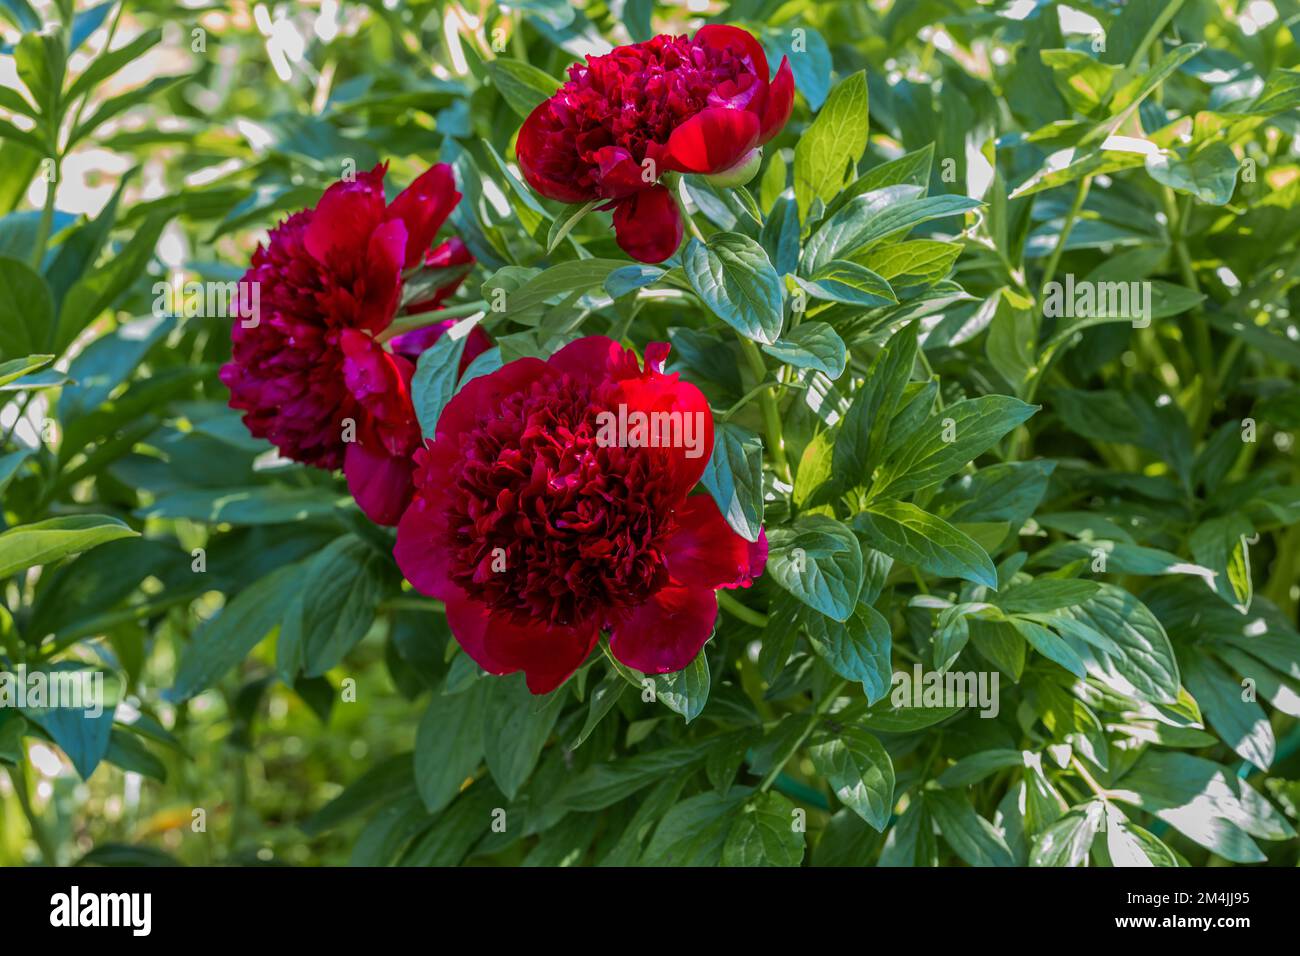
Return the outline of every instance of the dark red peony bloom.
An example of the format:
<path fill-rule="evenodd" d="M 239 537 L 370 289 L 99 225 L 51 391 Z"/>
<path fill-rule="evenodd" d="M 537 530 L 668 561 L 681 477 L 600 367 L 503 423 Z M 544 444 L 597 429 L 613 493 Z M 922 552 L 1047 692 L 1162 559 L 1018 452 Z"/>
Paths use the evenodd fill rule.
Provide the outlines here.
<path fill-rule="evenodd" d="M 433 442 L 415 453 L 415 496 L 398 526 L 395 556 L 405 576 L 419 591 L 444 601 L 450 628 L 466 652 L 488 672 L 502 674 L 523 670 L 533 693 L 546 693 L 560 685 L 588 656 L 603 629 L 609 631 L 612 653 L 627 665 L 647 673 L 666 673 L 687 667 L 711 636 L 717 613 L 715 589 L 748 586 L 766 563 L 766 539 L 752 545 L 731 530 L 710 495 L 687 496 L 700 478 L 713 447 L 712 415 L 699 389 L 661 371 L 669 346 L 659 343 L 647 348 L 644 372 L 635 355 L 608 338 L 593 335 L 570 344 L 545 361 L 526 357 L 466 383 L 442 412 Z M 636 431 L 637 421 L 657 423 L 648 431 Z"/>
<path fill-rule="evenodd" d="M 795 84 L 787 58 L 771 81 L 764 48 L 746 30 L 712 24 L 699 30 L 693 39 L 660 35 L 646 42 L 624 46 L 571 67 L 569 82 L 529 115 L 518 135 L 518 162 L 529 184 L 546 198 L 574 204 L 600 198 L 610 200 L 618 244 L 634 259 L 658 263 L 672 254 L 680 243 L 684 227 L 674 199 L 658 181 L 665 172 L 722 174 L 748 162 L 752 150 L 773 138 L 789 120 Z"/>
<path fill-rule="evenodd" d="M 395 524 L 410 497 L 410 455 L 421 440 L 408 389 L 415 360 L 449 322 L 393 338 L 391 352 L 377 339 L 392 322 L 403 296 L 403 273 L 415 268 L 438 269 L 473 264 L 473 257 L 457 238 L 429 250 L 435 235 L 460 198 L 450 166 L 434 165 L 388 205 L 383 186 L 386 163 L 347 181 L 333 184 L 313 209 L 297 212 L 272 230 L 267 246 L 259 246 L 240 287 L 256 284 L 258 314 L 233 322 L 233 359 L 221 369 L 221 379 L 231 391 L 231 407 L 244 411 L 243 420 L 253 435 L 269 439 L 288 458 L 326 469 L 344 468 L 353 494 L 364 511 L 377 522 Z M 461 281 L 456 277 L 406 309 L 412 313 L 435 310 Z M 470 358 L 487 346 L 482 332 L 466 346 Z"/>

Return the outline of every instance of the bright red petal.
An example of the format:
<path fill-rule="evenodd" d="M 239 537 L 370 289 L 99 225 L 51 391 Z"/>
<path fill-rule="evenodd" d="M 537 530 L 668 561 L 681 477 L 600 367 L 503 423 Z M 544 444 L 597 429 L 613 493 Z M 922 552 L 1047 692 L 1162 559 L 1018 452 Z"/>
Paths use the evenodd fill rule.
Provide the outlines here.
<path fill-rule="evenodd" d="M 742 29 L 728 25 L 713 24 L 702 27 L 695 35 L 694 42 L 717 49 L 730 49 L 739 56 L 748 57 L 754 73 L 765 82 L 769 76 L 768 62 L 763 47 L 753 35 Z"/>
<path fill-rule="evenodd" d="M 668 587 L 660 590 L 626 620 L 614 627 L 610 640 L 610 650 L 619 661 L 644 673 L 655 674 L 679 671 L 689 665 L 711 636 L 717 615 L 717 603 L 712 589 L 695 587 Z"/>
<path fill-rule="evenodd" d="M 394 556 L 403 576 L 421 593 L 445 601 L 461 592 L 449 577 L 447 562 L 451 554 L 445 543 L 445 519 L 439 504 L 424 497 L 416 497 L 407 508 L 398 523 Z"/>
<path fill-rule="evenodd" d="M 536 621 L 521 626 L 508 615 L 490 612 L 480 604 L 468 599 L 454 599 L 446 602 L 448 622 L 453 634 L 466 652 L 487 671 L 498 674 L 524 670 L 529 690 L 535 694 L 548 693 L 564 682 L 582 663 L 595 645 L 600 632 L 593 622 L 568 628 L 548 626 Z"/>
<path fill-rule="evenodd" d="M 359 174 L 354 180 L 337 182 L 328 188 L 313 212 L 304 237 L 304 243 L 309 253 L 320 263 L 327 264 L 332 257 L 354 255 L 359 251 L 360 244 L 384 219 L 386 202 L 383 185 L 385 166 L 381 164 L 371 171 Z"/>
<path fill-rule="evenodd" d="M 668 542 L 666 548 L 667 566 L 673 580 L 684 585 L 703 588 L 730 588 L 749 585 L 755 575 L 754 564 L 761 549 L 763 562 L 766 558 L 766 540 L 761 534 L 759 543 L 748 542 L 730 528 L 711 495 L 697 495 L 687 499 L 676 511 L 677 530 Z M 759 563 L 758 574 L 763 569 Z"/>
<path fill-rule="evenodd" d="M 523 389 L 540 377 L 551 373 L 546 362 L 532 357 L 524 357 L 511 362 L 494 372 L 472 379 L 455 394 L 444 409 L 437 423 L 435 437 L 437 444 L 448 440 L 454 447 L 457 436 L 463 431 L 474 427 L 480 416 L 496 407 L 504 397 Z"/>
<path fill-rule="evenodd" d="M 350 492 L 360 508 L 370 520 L 380 525 L 391 526 L 398 524 L 411 498 L 412 492 L 412 463 L 408 457 L 389 455 L 385 449 L 369 447 L 369 443 L 358 441 L 349 444 L 345 454 L 344 470 Z"/>
<path fill-rule="evenodd" d="M 404 221 L 409 238 L 405 252 L 404 268 L 409 268 L 417 264 L 429 249 L 436 234 L 461 197 L 455 186 L 455 179 L 452 167 L 446 164 L 436 164 L 415 180 L 394 201 L 388 209 L 388 215 Z"/>
<path fill-rule="evenodd" d="M 364 276 L 356 288 L 360 309 L 360 326 L 374 333 L 380 332 L 390 324 L 396 312 L 400 297 L 402 265 L 408 240 L 405 224 L 399 218 L 379 225 L 371 235 L 367 250 Z"/>
<path fill-rule="evenodd" d="M 626 405 L 629 415 L 635 411 L 645 412 L 649 422 L 664 421 L 669 423 L 670 447 L 648 448 L 646 452 L 662 454 L 669 459 L 675 478 L 675 491 L 683 498 L 699 482 L 713 449 L 714 429 L 711 410 L 703 393 L 693 384 L 681 380 L 677 374 L 663 375 L 652 371 L 639 378 L 628 378 L 621 381 L 616 401 Z M 656 412 L 667 412 L 672 417 L 657 419 L 653 417 Z"/>
<path fill-rule="evenodd" d="M 631 257 L 641 262 L 652 263 L 662 262 L 674 253 L 681 244 L 684 230 L 683 221 L 675 200 L 666 188 L 656 185 L 618 201 L 612 217 L 618 245 Z"/>
<path fill-rule="evenodd" d="M 763 145 L 772 139 L 783 129 L 791 114 L 795 89 L 794 79 L 788 58 L 783 57 L 778 71 L 769 88 L 769 93 L 761 123 L 758 145 Z"/>
<path fill-rule="evenodd" d="M 551 104 L 549 100 L 538 105 L 526 119 L 517 137 L 516 154 L 520 169 L 530 186 L 544 197 L 560 202 L 575 203 L 584 202 L 595 197 L 591 189 L 572 182 L 570 177 L 582 166 L 573 147 L 573 142 L 552 128 Z"/>
<path fill-rule="evenodd" d="M 721 171 L 732 167 L 759 141 L 760 120 L 749 110 L 724 108 L 706 108 L 673 130 L 669 138 L 667 162 L 670 169 L 688 173 L 707 174 Z"/>

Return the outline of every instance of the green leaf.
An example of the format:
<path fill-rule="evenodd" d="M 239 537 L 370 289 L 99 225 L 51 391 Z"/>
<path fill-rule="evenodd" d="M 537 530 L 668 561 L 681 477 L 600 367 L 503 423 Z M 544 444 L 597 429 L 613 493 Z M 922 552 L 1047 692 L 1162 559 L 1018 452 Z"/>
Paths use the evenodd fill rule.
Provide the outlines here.
<path fill-rule="evenodd" d="M 805 130 L 795 147 L 794 166 L 794 188 L 801 221 L 806 221 L 815 199 L 830 202 L 855 175 L 855 167 L 866 147 L 869 127 L 867 78 L 863 70 L 844 79 L 833 89 L 813 123 Z"/>
<path fill-rule="evenodd" d="M 1009 621 L 1019 634 L 1042 655 L 1056 662 L 1080 679 L 1087 678 L 1087 669 L 1079 655 L 1069 644 L 1047 628 L 1033 621 L 1014 617 Z"/>
<path fill-rule="evenodd" d="M 892 235 L 904 233 L 925 222 L 963 214 L 979 207 L 983 204 L 969 197 L 949 194 L 925 197 L 919 196 L 919 188 L 901 185 L 888 187 L 858 196 L 836 213 L 812 235 L 805 247 L 800 271 L 806 275 L 814 275 L 834 260 L 849 258 Z"/>
<path fill-rule="evenodd" d="M 863 566 L 861 548 L 855 535 L 841 523 L 826 516 L 810 514 L 800 516 L 791 528 L 774 528 L 768 534 L 769 548 L 768 569 L 776 583 L 810 607 L 838 621 L 846 621 L 853 612 L 863 580 Z"/>
<path fill-rule="evenodd" d="M 1077 867 L 1085 865 L 1093 840 L 1100 829 L 1104 818 L 1104 808 L 1102 802 L 1093 800 L 1083 809 L 1070 812 L 1044 830 L 1035 843 L 1029 860 L 1030 866 L 1045 867 Z"/>
<path fill-rule="evenodd" d="M 801 615 L 810 642 L 815 652 L 825 660 L 837 674 L 847 679 L 861 683 L 868 702 L 873 703 L 883 698 L 889 689 L 892 677 L 891 650 L 891 634 L 888 621 L 870 605 L 859 603 L 847 621 L 840 623 L 820 614 L 805 614 Z"/>
<path fill-rule="evenodd" d="M 939 482 L 955 473 L 966 464 L 995 445 L 1000 439 L 1034 414 L 1040 408 L 1006 396 L 991 395 L 957 402 L 934 415 L 920 428 L 915 430 L 884 463 L 871 487 L 872 499 L 896 498 Z"/>
<path fill-rule="evenodd" d="M 138 510 L 137 514 L 144 518 L 187 519 L 212 523 L 225 523 L 251 525 L 285 523 L 334 514 L 345 500 L 327 489 L 295 488 L 275 485 L 240 488 L 216 489 L 183 489 L 159 495 L 153 503 Z"/>
<path fill-rule="evenodd" d="M 887 280 L 864 266 L 854 262 L 836 259 L 825 264 L 810 278 L 795 277 L 795 282 L 814 298 L 851 305 L 872 308 L 895 304 L 897 299 Z"/>
<path fill-rule="evenodd" d="M 722 232 L 712 235 L 706 244 L 692 238 L 683 255 L 683 266 L 690 285 L 712 312 L 747 338 L 762 343 L 771 344 L 779 338 L 784 320 L 784 300 L 781 281 L 761 245 L 743 234 Z"/>
<path fill-rule="evenodd" d="M 722 850 L 721 865 L 747 867 L 770 866 L 796 867 L 801 863 L 805 850 L 802 829 L 796 829 L 795 806 L 781 794 L 768 791 L 755 796 L 742 807 L 731 826 Z"/>
<path fill-rule="evenodd" d="M 809 752 L 818 773 L 827 778 L 838 799 L 877 831 L 883 832 L 891 817 L 895 780 L 894 768 L 888 753 L 876 737 L 856 727 L 847 726 L 834 735 L 827 735 L 811 747 Z"/>
<path fill-rule="evenodd" d="M 853 401 L 841 427 L 832 455 L 835 474 L 842 485 L 851 488 L 865 486 L 870 480 L 872 471 L 883 455 L 886 436 L 916 360 L 919 322 L 912 322 L 894 334 L 872 362 L 863 384 L 854 394 Z"/>
<path fill-rule="evenodd" d="M 47 352 L 52 345 L 54 326 L 52 299 L 50 291 L 43 278 L 25 264 L 14 259 L 0 257 L 0 358 L 16 359 Z"/>
<path fill-rule="evenodd" d="M 107 516 L 88 514 L 49 518 L 41 521 L 8 529 L 0 534 L 0 580 L 36 565 L 48 565 L 68 555 L 88 550 L 110 541 L 139 535 L 119 519 Z"/>
<path fill-rule="evenodd" d="M 483 63 L 488 73 L 504 100 L 520 118 L 527 118 L 534 108 L 554 94 L 562 86 L 559 81 L 532 65 L 512 58 L 499 57 Z"/>
<path fill-rule="evenodd" d="M 1069 106 L 1077 112 L 1086 115 L 1094 114 L 1109 97 L 1115 79 L 1122 71 L 1117 65 L 1103 63 L 1082 51 L 1063 49 L 1040 51 L 1040 58 L 1052 71 L 1055 84 Z"/>
<path fill-rule="evenodd" d="M 435 436 L 438 419 L 455 392 L 461 359 L 468 336 L 477 325 L 482 314 L 459 321 L 442 335 L 419 356 L 410 384 L 412 400 L 423 437 L 430 440 Z"/>
<path fill-rule="evenodd" d="M 561 710 L 566 694 L 562 689 L 540 699 L 528 691 L 522 673 L 490 681 L 483 728 L 483 747 L 488 768 L 494 781 L 508 799 L 513 800 L 532 773 Z"/>
<path fill-rule="evenodd" d="M 1153 179 L 1177 192 L 1190 195 L 1207 204 L 1218 206 L 1226 205 L 1231 199 L 1235 188 L 1240 163 L 1231 148 L 1221 141 L 1216 140 L 1193 148 L 1165 149 L 1147 155 L 1145 161 L 1146 170 Z"/>
<path fill-rule="evenodd" d="M 517 286 L 512 284 L 514 266 L 500 270 L 483 285 L 483 296 L 492 306 L 493 311 L 516 319 L 553 298 L 587 290 L 601 285 L 613 271 L 626 265 L 624 260 L 588 258 L 560 263 L 528 278 Z M 496 308 L 496 302 L 504 299 L 505 310 Z"/>
<path fill-rule="evenodd" d="M 947 276 L 962 250 L 961 244 L 927 239 L 919 239 L 872 247 L 865 255 L 862 263 L 895 286 L 902 288 L 935 282 Z"/>
<path fill-rule="evenodd" d="M 390 585 L 392 562 L 369 544 L 354 535 L 344 535 L 330 544 L 307 563 L 302 598 L 303 665 L 307 677 L 319 677 L 339 664 L 350 650 L 364 637 L 374 620 L 378 603 Z"/>
<path fill-rule="evenodd" d="M 985 818 L 979 815 L 963 795 L 944 791 L 926 791 L 924 804 L 934 818 L 944 839 L 956 854 L 969 865 L 979 867 L 1002 866 L 1015 866 L 1015 860 L 1004 839 Z"/>
<path fill-rule="evenodd" d="M 671 710 L 681 715 L 688 724 L 700 715 L 708 699 L 711 681 L 706 654 L 702 648 L 689 665 L 681 671 L 653 676 L 656 687 L 656 698 Z"/>
<path fill-rule="evenodd" d="M 1188 690 L 1193 695 L 1213 730 L 1242 758 L 1262 770 L 1269 770 L 1277 751 L 1275 736 L 1267 714 L 1254 699 L 1246 699 L 1242 684 L 1213 659 L 1196 650 L 1182 657 L 1182 676 Z"/>
<path fill-rule="evenodd" d="M 764 510 L 762 441 L 754 432 L 729 422 L 721 422 L 715 426 L 713 450 L 701 480 L 712 496 L 730 527 L 749 542 L 757 541 L 762 530 Z"/>
<path fill-rule="evenodd" d="M 640 860 L 640 865 L 678 867 L 715 866 L 719 864 L 737 811 L 752 791 L 748 788 L 733 788 L 726 797 L 710 791 L 691 797 L 677 804 L 661 820 Z"/>
<path fill-rule="evenodd" d="M 823 372 L 832 380 L 838 379 L 844 370 L 847 358 L 845 345 L 840 336 L 827 323 L 814 321 L 801 324 L 775 343 L 762 346 L 763 351 L 786 364 L 799 368 L 810 368 Z"/>
<path fill-rule="evenodd" d="M 1193 557 L 1198 564 L 1211 570 L 1214 574 L 1213 588 L 1220 598 L 1243 614 L 1249 610 L 1253 595 L 1248 539 L 1254 534 L 1254 528 L 1250 521 L 1239 514 L 1234 513 L 1205 521 L 1192 532 L 1189 541 Z"/>
<path fill-rule="evenodd" d="M 962 758 L 942 772 L 937 780 L 940 786 L 949 789 L 961 789 L 970 786 L 1003 769 L 1022 766 L 1023 762 L 1022 752 L 1008 749 L 993 749 L 984 751 Z"/>
<path fill-rule="evenodd" d="M 44 366 L 53 360 L 55 356 L 47 354 L 43 355 L 29 355 L 23 358 L 17 358 L 0 363 L 0 386 L 7 385 L 20 379 L 28 373 Z"/>
<path fill-rule="evenodd" d="M 549 231 L 548 236 L 546 250 L 549 255 L 555 249 L 578 223 L 602 201 L 598 199 L 580 204 L 569 205 L 559 214 L 555 218 Z M 611 277 L 606 279 L 607 284 L 612 278 L 612 273 Z"/>
<path fill-rule="evenodd" d="M 483 733 L 487 682 L 479 682 L 469 692 L 453 696 L 434 693 L 417 727 L 414 757 L 415 784 L 428 812 L 437 813 L 447 806 L 459 792 L 466 779 L 473 775 L 484 755 Z"/>
<path fill-rule="evenodd" d="M 144 32 L 127 43 L 109 52 L 102 53 L 94 59 L 69 88 L 66 94 L 66 100 L 71 103 L 94 90 L 104 81 L 128 64 L 138 59 L 162 40 L 162 30 L 152 29 Z"/>
<path fill-rule="evenodd" d="M 297 563 L 282 567 L 240 591 L 216 614 L 200 627 L 183 649 L 175 680 L 167 695 L 172 701 L 184 701 L 204 691 L 243 660 L 280 621 L 285 607 L 302 588 L 305 581 L 303 563 Z"/>
<path fill-rule="evenodd" d="M 899 561 L 938 576 L 960 578 L 997 590 L 996 571 L 987 553 L 975 541 L 952 525 L 908 502 L 882 500 L 873 502 L 854 518 L 853 527 L 862 532 L 872 546 Z"/>

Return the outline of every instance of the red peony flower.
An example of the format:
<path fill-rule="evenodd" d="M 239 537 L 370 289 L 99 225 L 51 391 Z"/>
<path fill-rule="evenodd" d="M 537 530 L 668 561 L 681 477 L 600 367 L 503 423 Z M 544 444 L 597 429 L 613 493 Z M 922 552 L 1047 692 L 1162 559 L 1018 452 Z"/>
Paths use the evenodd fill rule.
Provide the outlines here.
<path fill-rule="evenodd" d="M 410 454 L 421 440 L 408 391 L 416 357 L 440 333 L 440 325 L 396 337 L 389 352 L 377 338 L 390 326 L 402 298 L 404 272 L 419 267 L 438 269 L 474 263 L 460 239 L 451 239 L 430 251 L 430 243 L 459 199 L 450 166 L 434 165 L 388 205 L 383 186 L 386 163 L 351 180 L 332 184 L 315 208 L 295 213 L 271 231 L 267 246 L 259 245 L 240 288 L 256 287 L 257 314 L 236 320 L 232 328 L 233 355 L 220 374 L 252 435 L 269 439 L 288 458 L 326 469 L 345 468 L 350 488 L 363 510 L 376 522 L 395 524 L 410 497 Z M 435 310 L 460 284 L 459 277 L 432 291 L 428 299 L 406 307 L 412 313 Z M 466 356 L 471 358 L 485 347 L 481 338 L 467 343 Z M 355 437 L 344 433 L 349 419 L 355 427 Z"/>
<path fill-rule="evenodd" d="M 545 361 L 525 357 L 467 383 L 443 410 L 433 442 L 415 453 L 415 496 L 399 523 L 394 557 L 415 588 L 445 602 L 449 626 L 464 650 L 487 671 L 500 675 L 523 669 L 533 693 L 546 693 L 560 685 L 588 656 L 603 629 L 609 630 L 611 651 L 622 662 L 645 673 L 666 673 L 687 667 L 711 636 L 717 613 L 715 589 L 748 586 L 766 564 L 766 539 L 752 544 L 731 531 L 710 495 L 687 496 L 700 478 L 713 447 L 712 413 L 699 389 L 661 371 L 669 346 L 660 342 L 647 348 L 644 372 L 635 355 L 608 338 L 593 336 L 573 342 Z"/>
<path fill-rule="evenodd" d="M 747 31 L 721 24 L 700 28 L 693 39 L 660 35 L 646 42 L 624 46 L 571 67 L 569 82 L 530 114 L 519 133 L 516 150 L 520 167 L 530 185 L 545 197 L 570 204 L 608 198 L 620 247 L 635 259 L 654 263 L 668 258 L 680 244 L 684 226 L 673 196 L 657 181 L 666 171 L 719 175 L 749 162 L 751 151 L 772 139 L 790 118 L 795 83 L 787 58 L 783 58 L 775 78 L 769 81 L 769 65 L 762 47 Z"/>

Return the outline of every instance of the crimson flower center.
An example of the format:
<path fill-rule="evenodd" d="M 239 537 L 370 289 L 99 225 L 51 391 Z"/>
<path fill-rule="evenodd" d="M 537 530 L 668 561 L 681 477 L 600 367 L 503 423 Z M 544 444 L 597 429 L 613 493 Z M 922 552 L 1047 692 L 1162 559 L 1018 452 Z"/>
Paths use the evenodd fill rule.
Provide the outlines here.
<path fill-rule="evenodd" d="M 663 546 L 674 530 L 672 478 L 664 458 L 640 450 L 597 443 L 597 415 L 612 408 L 615 386 L 579 382 L 568 376 L 536 383 L 481 414 L 476 427 L 461 433 L 458 461 L 453 472 L 446 523 L 452 580 L 474 598 L 493 609 L 511 614 L 521 623 L 540 620 L 563 627 L 597 618 L 600 626 L 612 625 L 623 611 L 637 608 L 668 579 Z"/>

